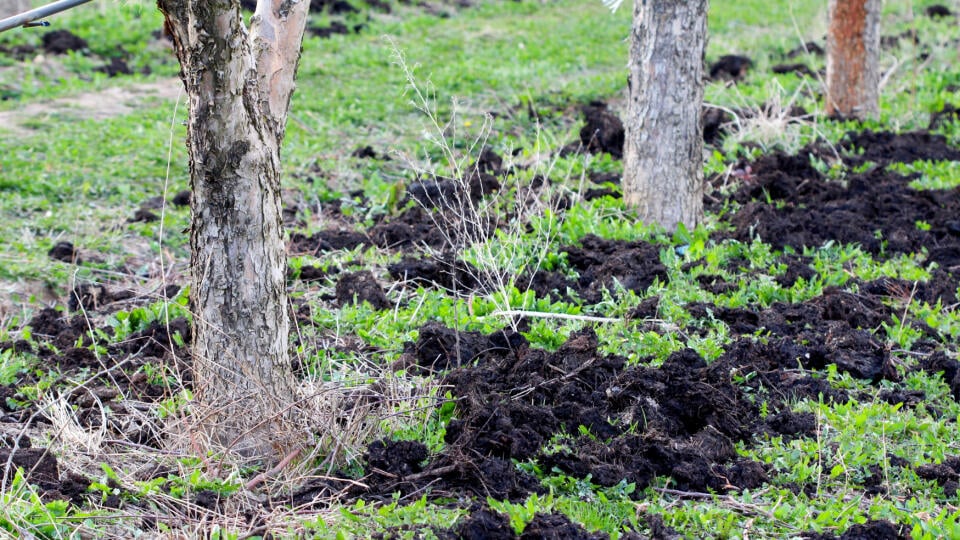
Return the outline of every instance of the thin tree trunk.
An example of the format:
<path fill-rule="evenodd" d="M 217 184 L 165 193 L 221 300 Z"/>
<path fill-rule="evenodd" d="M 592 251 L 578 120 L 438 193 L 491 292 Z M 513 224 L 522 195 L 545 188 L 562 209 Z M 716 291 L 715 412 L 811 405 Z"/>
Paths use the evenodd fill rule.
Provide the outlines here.
<path fill-rule="evenodd" d="M 703 142 L 700 116 L 703 97 L 703 67 L 706 38 L 707 0 L 636 0 L 634 4 L 633 25 L 630 46 L 629 99 L 625 132 L 623 190 L 626 205 L 636 208 L 641 220 L 646 223 L 658 223 L 670 232 L 682 223 L 691 229 L 701 221 L 703 210 Z"/>
<path fill-rule="evenodd" d="M 828 7 L 829 26 L 828 30 L 826 71 L 827 75 L 826 111 L 828 115 L 863 119 L 876 117 L 879 112 L 879 87 L 880 75 L 878 58 L 880 47 L 880 0 L 829 0 Z"/>
<path fill-rule="evenodd" d="M 292 371 L 288 354 L 288 322 L 285 285 L 286 259 L 281 226 L 280 179 L 280 151 L 308 5 L 308 1 L 260 0 L 249 32 L 244 26 L 237 0 L 158 0 L 181 63 L 181 74 L 189 101 L 188 143 L 192 191 L 191 268 L 192 279 L 191 302 L 194 313 L 193 355 L 200 409 L 199 426 L 214 442 L 247 457 L 271 458 L 289 446 L 282 425 L 294 394 Z"/>

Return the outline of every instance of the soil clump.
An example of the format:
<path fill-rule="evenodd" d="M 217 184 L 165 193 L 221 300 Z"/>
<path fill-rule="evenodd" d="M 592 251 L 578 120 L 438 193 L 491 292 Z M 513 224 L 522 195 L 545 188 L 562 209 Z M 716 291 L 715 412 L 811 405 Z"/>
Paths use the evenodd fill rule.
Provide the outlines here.
<path fill-rule="evenodd" d="M 88 43 L 84 39 L 77 36 L 68 30 L 55 30 L 45 33 L 42 37 L 42 44 L 44 51 L 50 54 L 64 54 L 71 51 L 84 50 L 88 48 Z"/>
<path fill-rule="evenodd" d="M 602 102 L 593 102 L 582 108 L 585 124 L 580 131 L 580 144 L 584 151 L 591 153 L 608 153 L 616 159 L 622 159 L 625 136 L 625 131 L 623 123 L 617 115 L 610 111 L 606 104 Z"/>
<path fill-rule="evenodd" d="M 660 260 L 659 247 L 644 241 L 629 242 L 604 239 L 591 234 L 581 239 L 580 246 L 563 246 L 560 251 L 567 254 L 567 262 L 580 273 L 575 289 L 585 303 L 596 303 L 601 300 L 604 289 L 613 290 L 616 282 L 625 289 L 641 294 L 656 281 L 666 283 L 668 279 L 666 268 Z"/>
<path fill-rule="evenodd" d="M 337 283 L 335 295 L 339 307 L 367 302 L 376 310 L 390 309 L 394 304 L 388 299 L 385 292 L 371 272 L 367 271 L 361 271 L 343 275 Z"/>
<path fill-rule="evenodd" d="M 713 80 L 736 81 L 740 80 L 744 78 L 753 65 L 753 61 L 748 57 L 741 55 L 723 55 L 709 67 L 709 77 Z"/>
<path fill-rule="evenodd" d="M 960 222 L 956 217 L 960 211 L 960 190 L 915 190 L 909 185 L 914 176 L 905 176 L 877 167 L 847 176 L 846 184 L 827 180 L 811 165 L 811 159 L 821 154 L 817 148 L 808 148 L 793 157 L 775 152 L 743 166 L 743 183 L 730 198 L 743 205 L 728 218 L 736 230 L 728 236 L 747 243 L 756 236 L 780 250 L 789 245 L 795 248 L 818 247 L 829 241 L 859 245 L 874 256 L 883 257 L 927 251 L 928 261 L 937 263 L 943 271 L 950 273 L 960 265 Z M 864 153 L 858 160 L 873 160 L 885 165 L 900 159 L 960 159 L 960 150 L 949 148 L 941 136 L 876 134 L 865 132 L 849 138 L 848 148 L 862 148 Z M 955 295 L 951 293 L 943 300 L 952 302 Z M 708 201 L 708 207 L 717 205 Z"/>

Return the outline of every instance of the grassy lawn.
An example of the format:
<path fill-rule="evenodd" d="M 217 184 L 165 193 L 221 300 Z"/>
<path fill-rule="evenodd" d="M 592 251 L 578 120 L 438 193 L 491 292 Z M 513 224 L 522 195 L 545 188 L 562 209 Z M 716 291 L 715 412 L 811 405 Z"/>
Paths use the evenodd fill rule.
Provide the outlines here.
<path fill-rule="evenodd" d="M 737 115 L 729 134 L 705 155 L 716 200 L 703 226 L 671 235 L 637 223 L 617 195 L 617 183 L 593 184 L 623 168 L 611 155 L 558 152 L 579 137 L 583 105 L 602 100 L 617 114 L 625 110 L 627 45 L 632 5 L 612 14 L 599 2 L 481 0 L 474 5 L 398 3 L 344 15 L 313 13 L 310 26 L 362 25 L 360 31 L 306 39 L 283 152 L 290 241 L 333 230 L 366 232 L 403 217 L 417 205 L 401 198 L 417 181 L 472 163 L 486 145 L 513 167 L 487 211 L 503 223 L 499 231 L 462 244 L 387 250 L 369 243 L 331 250 L 291 250 L 291 297 L 299 319 L 293 347 L 306 384 L 332 396 L 316 410 L 316 454 L 260 486 L 244 487 L 259 471 L 224 465 L 167 431 L 166 446 L 123 440 L 120 418 L 133 409 L 155 426 L 189 415 L 192 391 L 173 354 L 130 352 L 125 345 L 164 322 L 189 315 L 186 288 L 166 295 L 167 285 L 188 286 L 190 209 L 173 198 L 189 187 L 184 104 L 171 48 L 157 34 L 163 20 L 152 3 L 99 0 L 52 18 L 51 29 L 16 29 L 0 38 L 0 303 L 0 418 L 58 457 L 60 474 L 77 474 L 90 481 L 71 502 L 49 496 L 27 472 L 4 479 L 0 500 L 0 536 L 62 538 L 180 535 L 209 537 L 444 538 L 470 520 L 479 506 L 502 517 L 518 536 L 541 514 L 559 513 L 583 529 L 619 539 L 672 531 L 686 538 L 786 538 L 815 533 L 831 538 L 883 520 L 910 538 L 960 538 L 956 477 L 946 485 L 922 467 L 960 462 L 959 408 L 950 378 L 922 365 L 938 353 L 955 362 L 960 319 L 956 312 L 954 269 L 937 263 L 937 244 L 902 253 L 839 241 L 778 247 L 775 237 L 737 237 L 733 218 L 758 200 L 782 210 L 794 204 L 769 192 L 739 203 L 732 194 L 751 179 L 749 162 L 779 152 L 794 154 L 816 143 L 808 164 L 834 186 L 856 185 L 861 174 L 900 173 L 913 188 L 953 201 L 960 178 L 957 159 L 854 163 L 857 149 L 843 150 L 848 131 L 926 131 L 931 114 L 960 101 L 957 20 L 926 17 L 929 1 L 884 3 L 883 35 L 901 38 L 880 55 L 884 74 L 880 119 L 861 124 L 825 118 L 820 78 L 770 72 L 775 64 L 802 61 L 815 73 L 824 67 L 823 56 L 786 53 L 825 35 L 825 4 L 811 2 L 714 0 L 710 5 L 707 65 L 728 54 L 749 55 L 753 66 L 742 81 L 709 81 L 706 102 Z M 599 354 L 623 358 L 623 370 L 659 370 L 691 350 L 707 364 L 727 361 L 735 343 L 771 344 L 784 337 L 762 325 L 744 334 L 723 314 L 741 310 L 767 316 L 786 306 L 810 306 L 840 290 L 864 299 L 871 283 L 912 283 L 899 295 L 886 292 L 877 310 L 891 313 L 866 331 L 889 359 L 890 377 L 860 377 L 833 364 L 783 368 L 783 379 L 808 374 L 823 390 L 819 396 L 786 397 L 763 385 L 767 373 L 730 370 L 724 378 L 762 421 L 786 411 L 814 420 L 813 432 L 795 437 L 764 431 L 730 443 L 736 459 L 762 464 L 767 480 L 749 489 L 688 489 L 673 476 L 656 474 L 649 482 L 608 482 L 545 464 L 590 443 L 601 446 L 641 432 L 647 420 L 603 419 L 625 430 L 606 439 L 583 424 L 543 439 L 535 458 L 508 460 L 512 471 L 531 475 L 541 488 L 516 497 L 476 496 L 437 487 L 372 496 L 339 496 L 330 488 L 313 501 L 293 503 L 294 495 L 333 477 L 369 482 L 370 443 L 378 439 L 422 442 L 429 452 L 416 468 L 449 451 L 448 427 L 468 417 L 448 380 L 411 365 L 411 348 L 433 323 L 470 335 L 517 329 L 531 348 L 558 355 L 587 328 L 595 331 Z M 650 245 L 663 270 L 650 283 L 635 289 L 621 275 L 589 300 L 584 292 L 539 295 L 525 286 L 524 272 L 539 268 L 575 282 L 584 275 L 571 250 L 591 237 Z M 393 264 L 446 251 L 471 264 L 488 284 L 467 290 L 414 283 L 391 273 Z M 391 309 L 336 299 L 342 275 L 368 270 L 382 286 Z M 28 324 L 47 306 L 87 322 L 71 339 L 56 341 Z M 59 55 L 43 50 L 43 34 L 65 28 L 88 42 L 84 49 Z M 125 301 L 83 308 L 69 302 L 81 287 L 131 292 Z M 121 384 L 120 396 L 108 395 L 101 370 L 160 389 L 152 402 Z M 934 128 L 952 149 L 960 148 L 960 121 Z M 95 359 L 78 371 L 59 370 L 74 348 Z M 117 57 L 134 73 L 112 77 L 94 70 Z M 88 385 L 101 402 L 96 410 L 75 396 Z M 947 288 L 924 296 L 940 272 L 947 272 Z M 915 222 L 918 235 L 940 223 L 932 216 Z M 69 242 L 74 256 L 54 258 L 50 250 Z M 797 347 L 814 347 L 808 334 L 790 334 Z M 810 272 L 787 282 L 796 259 Z M 103 366 L 120 351 L 130 354 L 115 368 Z M 430 228 L 453 226 L 439 211 Z M 363 410 L 364 391 L 383 398 Z M 321 269 L 317 281 L 302 279 L 313 266 Z M 537 179 L 548 178 L 549 190 L 534 192 Z M 32 423 L 22 419 L 24 410 L 46 420 Z M 10 445 L 0 429 L 0 458 Z M 530 192 L 542 206 L 520 204 Z M 588 190 L 604 188 L 611 194 L 587 197 Z M 375 158 L 355 154 L 369 145 Z"/>

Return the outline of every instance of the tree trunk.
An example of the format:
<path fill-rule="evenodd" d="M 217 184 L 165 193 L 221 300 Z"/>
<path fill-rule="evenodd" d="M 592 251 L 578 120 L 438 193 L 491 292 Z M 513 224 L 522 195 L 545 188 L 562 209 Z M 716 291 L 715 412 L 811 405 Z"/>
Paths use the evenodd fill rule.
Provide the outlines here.
<path fill-rule="evenodd" d="M 880 46 L 880 0 L 829 0 L 828 7 L 829 24 L 827 42 L 827 59 L 826 63 L 827 83 L 826 111 L 828 115 L 859 119 L 874 118 L 880 113 L 878 99 L 880 75 L 878 61 Z"/>
<path fill-rule="evenodd" d="M 630 48 L 629 99 L 625 132 L 623 191 L 626 205 L 636 208 L 642 222 L 659 224 L 671 232 L 681 223 L 691 229 L 701 221 L 703 210 L 703 142 L 700 116 L 703 98 L 703 67 L 706 38 L 707 0 L 635 0 Z"/>
<path fill-rule="evenodd" d="M 199 408 L 198 427 L 214 443 L 246 457 L 269 458 L 289 448 L 283 425 L 295 392 L 288 352 L 288 323 L 285 282 L 286 262 L 281 223 L 280 151 L 309 2 L 302 0 L 260 0 L 249 30 L 243 24 L 238 0 L 158 0 L 181 64 L 181 75 L 189 101 L 188 143 L 192 192 L 191 267 L 191 302 L 194 315 L 193 359 Z"/>

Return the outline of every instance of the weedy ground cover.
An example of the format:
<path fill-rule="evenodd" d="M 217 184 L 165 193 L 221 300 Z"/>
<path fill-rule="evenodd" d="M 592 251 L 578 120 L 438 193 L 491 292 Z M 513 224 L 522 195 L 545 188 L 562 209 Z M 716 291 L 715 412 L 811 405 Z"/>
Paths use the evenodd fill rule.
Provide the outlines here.
<path fill-rule="evenodd" d="M 0 534 L 54 538 L 94 536 L 493 538 L 695 537 L 934 538 L 958 536 L 960 362 L 956 359 L 960 134 L 958 48 L 957 5 L 889 1 L 884 8 L 882 117 L 863 124 L 826 119 L 822 113 L 824 9 L 815 3 L 716 1 L 711 5 L 706 123 L 707 219 L 703 226 L 669 235 L 637 223 L 620 201 L 616 114 L 623 109 L 628 8 L 611 15 L 600 2 L 487 2 L 472 4 L 315 2 L 284 150 L 291 297 L 297 325 L 291 344 L 303 390 L 309 393 L 314 454 L 276 470 L 246 469 L 199 450 L 183 427 L 191 411 L 190 320 L 185 274 L 189 220 L 183 102 L 178 97 L 177 68 L 153 4 L 98 2 L 56 18 L 56 36 L 29 29 L 0 34 L 0 115 L 6 135 L 0 143 L 0 395 Z"/>

